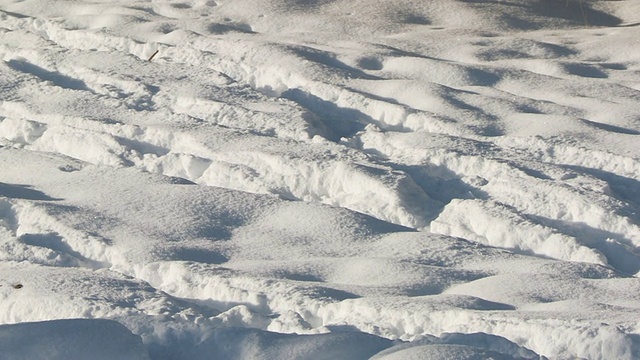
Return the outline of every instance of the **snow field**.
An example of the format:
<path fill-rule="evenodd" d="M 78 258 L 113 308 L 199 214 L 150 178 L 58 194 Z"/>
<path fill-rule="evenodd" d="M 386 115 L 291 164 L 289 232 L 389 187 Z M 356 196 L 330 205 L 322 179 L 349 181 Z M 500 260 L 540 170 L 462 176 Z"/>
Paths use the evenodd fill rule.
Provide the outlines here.
<path fill-rule="evenodd" d="M 390 5 L 358 1 L 196 1 L 141 3 L 67 1 L 44 6 L 39 0 L 0 1 L 0 220 L 1 312 L 0 341 L 30 349 L 7 348 L 12 359 L 41 357 L 45 347 L 61 350 L 44 358 L 86 358 L 89 347 L 105 358 L 165 359 L 394 358 L 638 358 L 638 201 L 638 100 L 637 24 L 630 1 L 553 4 L 519 0 L 509 4 L 401 1 Z M 110 333 L 113 340 L 95 344 L 94 333 Z M 34 331 L 46 334 L 37 342 L 24 334 Z M 64 331 L 78 332 L 68 339 L 54 336 Z"/>
<path fill-rule="evenodd" d="M 463 331 L 473 332 L 478 331 L 501 334 L 499 326 L 495 328 L 487 328 L 486 319 L 491 310 L 498 310 L 495 321 L 499 324 L 504 321 L 504 310 L 510 308 L 513 298 L 509 298 L 506 302 L 486 302 L 487 294 L 478 297 L 465 295 L 459 298 L 433 296 L 457 281 L 473 281 L 487 276 L 487 268 L 480 273 L 466 270 L 464 266 L 458 270 L 452 261 L 461 261 L 459 246 L 475 250 L 475 255 L 467 255 L 472 263 L 477 263 L 479 255 L 489 249 L 479 248 L 471 243 L 461 242 L 457 244 L 445 245 L 452 240 L 443 237 L 439 242 L 444 248 L 430 248 L 439 243 L 433 238 L 427 241 L 415 239 L 416 244 L 405 249 L 398 247 L 398 241 L 407 242 L 406 238 L 428 236 L 409 232 L 392 234 L 393 239 L 386 240 L 384 237 L 376 241 L 375 237 L 361 245 L 366 251 L 336 245 L 333 239 L 344 239 L 349 236 L 360 242 L 368 237 L 364 234 L 369 233 L 373 235 L 380 231 L 399 231 L 382 223 L 376 225 L 377 221 L 363 219 L 353 222 L 344 220 L 353 217 L 341 211 L 322 208 L 322 212 L 314 211 L 309 215 L 316 221 L 300 224 L 298 230 L 289 227 L 287 221 L 281 224 L 279 236 L 275 238 L 266 227 L 272 227 L 278 224 L 277 219 L 286 219 L 286 208 L 296 203 L 285 202 L 278 206 L 285 206 L 280 212 L 266 209 L 260 211 L 266 218 L 255 225 L 259 231 L 252 230 L 251 226 L 236 235 L 236 244 L 247 243 L 247 250 L 238 249 L 243 255 L 234 255 L 233 251 L 219 251 L 229 258 L 249 259 L 254 258 L 257 266 L 247 266 L 245 261 L 238 262 L 231 274 L 226 269 L 235 262 L 225 261 L 224 256 L 219 259 L 225 263 L 224 268 L 219 267 L 214 263 L 197 265 L 197 263 L 176 261 L 181 259 L 193 261 L 187 252 L 181 251 L 181 247 L 164 247 L 161 242 L 155 242 L 158 247 L 150 253 L 173 261 L 152 262 L 147 265 L 130 266 L 128 258 L 139 259 L 150 256 L 139 253 L 143 249 L 148 252 L 152 243 L 142 246 L 138 243 L 133 247 L 125 240 L 138 232 L 152 232 L 145 236 L 137 235 L 140 239 L 148 238 L 157 230 L 153 230 L 154 224 L 159 218 L 164 218 L 165 228 L 163 238 L 178 236 L 185 231 L 179 229 L 186 225 L 198 232 L 207 231 L 214 239 L 224 235 L 224 227 L 214 223 L 202 229 L 197 220 L 208 222 L 215 218 L 204 216 L 198 212 L 183 213 L 182 217 L 172 220 L 168 215 L 156 214 L 159 207 L 150 202 L 149 194 L 144 195 L 147 204 L 136 208 L 138 214 L 133 222 L 139 230 L 135 231 L 127 217 L 131 215 L 129 211 L 103 214 L 106 209 L 124 209 L 128 206 L 117 205 L 118 198 L 111 199 L 99 193 L 87 197 L 88 192 L 82 188 L 89 186 L 93 182 L 81 179 L 87 176 L 91 178 L 104 177 L 104 170 L 86 168 L 68 173 L 58 170 L 67 176 L 67 184 L 55 186 L 56 177 L 40 180 L 39 188 L 63 189 L 68 185 L 69 177 L 81 177 L 74 187 L 77 193 L 75 201 L 86 201 L 94 207 L 98 204 L 102 204 L 103 210 L 94 210 L 88 212 L 98 214 L 98 218 L 111 218 L 110 221 L 103 220 L 99 221 L 102 233 L 109 234 L 113 242 L 112 250 L 125 258 L 110 257 L 105 255 L 92 258 L 91 247 L 81 247 L 73 242 L 73 236 L 64 232 L 64 228 L 76 228 L 81 219 L 73 219 L 84 216 L 86 209 L 75 215 L 72 209 L 68 215 L 58 214 L 56 218 L 39 218 L 35 222 L 41 226 L 50 222 L 44 229 L 28 228 L 28 217 L 21 226 L 25 234 L 29 234 L 34 239 L 39 232 L 47 234 L 56 231 L 73 247 L 70 253 L 89 259 L 93 259 L 94 263 L 106 263 L 121 272 L 130 274 L 149 283 L 154 288 L 182 299 L 190 299 L 222 312 L 216 323 L 240 325 L 267 330 L 303 333 L 326 332 L 334 324 L 340 325 L 347 324 L 368 332 L 388 337 L 409 339 L 422 334 Z M 89 305 L 83 301 L 74 308 L 68 306 L 69 301 L 53 300 L 53 303 L 65 306 L 67 310 L 57 312 L 63 318 L 83 317 L 92 313 L 91 317 L 114 317 L 122 321 L 122 310 L 126 316 L 126 325 L 131 323 L 131 311 L 144 307 L 139 304 L 132 308 L 104 310 L 105 305 Z M 287 235 L 282 231 L 288 231 L 292 241 L 288 242 L 302 248 L 297 253 L 301 255 L 329 257 L 324 262 L 306 261 L 304 267 L 294 264 L 301 261 L 296 259 L 290 268 L 288 264 L 290 258 L 280 253 L 281 244 L 271 243 L 273 239 Z M 44 314 L 33 314 L 30 309 L 38 308 L 33 303 L 22 300 L 10 304 L 12 321 L 39 321 Z M 131 173 L 123 177 L 110 175 L 111 187 L 124 190 L 128 188 L 120 182 L 139 184 L 149 180 L 147 175 Z M 398 289 L 416 296 L 421 296 L 425 299 L 417 304 L 407 303 L 397 310 L 391 311 L 386 307 L 396 302 Z M 303 243 L 299 239 L 310 231 L 309 224 L 318 224 L 318 218 L 325 218 L 324 223 L 332 223 L 336 226 L 323 229 L 327 234 L 319 237 L 324 231 L 319 229 L 310 232 L 318 238 Z M 420 265 L 420 252 L 438 253 L 445 258 L 431 265 Z M 545 333 L 539 328 L 525 328 L 517 331 L 525 333 L 527 338 L 538 332 Z M 486 266 L 493 267 L 497 256 L 491 252 L 486 255 Z M 368 295 L 382 292 L 391 292 L 379 300 L 367 300 Z M 32 281 L 25 281 L 25 288 L 35 288 L 42 293 L 42 285 L 35 285 Z M 354 252 L 375 257 L 370 260 L 354 258 Z M 398 258 L 391 257 L 386 261 L 379 257 L 381 253 L 397 254 Z M 16 174 L 12 182 L 19 182 L 30 175 L 24 174 Z M 356 289 L 363 295 L 351 294 L 352 290 L 345 293 L 345 287 Z M 195 185 L 178 185 L 164 184 L 165 188 L 178 186 L 189 188 Z M 146 308 L 144 313 L 163 313 L 163 311 Z M 317 255 L 313 255 L 313 249 L 320 244 L 327 244 L 317 249 L 321 251 Z M 577 348 L 571 349 L 572 353 L 594 351 Z M 34 169 L 42 169 L 42 164 L 38 165 L 33 158 L 29 163 L 34 164 Z M 76 225 L 64 227 L 58 224 L 61 220 Z M 95 238 L 93 247 L 105 247 L 102 243 Z M 258 241 L 255 234 L 264 234 L 265 242 Z M 418 258 L 414 260 L 405 259 L 404 252 Z M 253 280 L 248 274 L 254 274 L 266 280 Z M 42 302 L 43 293 L 38 297 L 30 297 L 33 301 Z M 242 205 L 242 211 L 235 211 L 239 214 L 247 214 L 246 205 Z M 89 273 L 85 273 L 75 283 L 82 283 Z M 308 206 L 296 206 L 298 215 Z M 476 326 L 468 317 L 478 316 Z M 275 267 L 271 272 L 265 271 L 270 263 Z M 51 253 L 62 252 L 64 248 L 54 248 Z M 505 330 L 506 335 L 511 334 L 517 327 Z M 234 218 L 227 215 L 219 219 L 227 221 Z M 117 230 L 118 226 L 128 229 L 126 233 Z M 521 280 L 507 280 L 511 284 L 525 281 Z M 342 264 L 336 264 L 332 258 L 341 259 Z M 47 165 L 55 168 L 62 167 L 63 161 L 58 165 Z M 423 250 L 417 251 L 416 245 L 421 243 Z M 268 258 L 281 259 L 277 261 L 265 262 Z M 545 277 L 540 283 L 550 283 L 549 279 Z M 435 328 L 425 328 L 426 324 L 434 324 Z M 162 194 L 166 192 L 151 190 L 151 193 Z M 192 251 L 196 254 L 203 253 L 203 249 Z M 171 198 L 154 201 L 171 202 Z M 270 314 L 281 314 L 273 320 Z M 91 313 L 87 313 L 86 308 L 95 308 Z M 15 277 L 28 280 L 23 274 Z M 111 189 L 105 188 L 103 193 L 108 194 Z M 447 246 L 452 248 L 447 252 L 442 252 Z M 544 351 L 556 351 L 552 346 Z M 235 204 L 249 204 L 253 203 L 244 201 Z M 206 317 L 196 316 L 207 323 Z M 62 291 L 58 290 L 54 293 L 65 293 L 70 290 Z M 63 266 L 77 266 L 71 262 Z M 531 274 L 525 273 L 527 279 L 531 279 Z M 136 203 L 135 197 L 127 202 Z M 342 232 L 338 237 L 335 233 L 336 230 Z M 214 259 L 209 255 L 203 255 L 205 258 Z M 189 220 L 185 216 L 191 216 L 196 218 Z M 230 275 L 239 272 L 240 277 Z M 561 338 L 558 343 L 563 344 L 565 340 Z M 202 193 L 193 199 L 202 198 Z M 229 202 L 224 208 L 230 209 Z M 345 250 L 349 251 L 345 254 L 339 254 Z M 177 312 L 170 309 L 169 314 Z M 136 193 L 127 191 L 131 196 Z M 246 224 L 255 224 L 252 220 Z M 189 243 L 187 238 L 181 241 Z M 562 270 L 563 274 L 567 274 L 567 270 Z M 268 200 L 272 205 L 275 200 Z M 473 315 L 480 310 L 481 314 Z M 117 228 L 109 230 L 110 226 Z M 241 310 L 244 305 L 247 310 Z M 48 245 L 43 242 L 40 246 Z M 83 293 L 81 287 L 78 292 Z M 251 236 L 246 240 L 242 239 Z"/>

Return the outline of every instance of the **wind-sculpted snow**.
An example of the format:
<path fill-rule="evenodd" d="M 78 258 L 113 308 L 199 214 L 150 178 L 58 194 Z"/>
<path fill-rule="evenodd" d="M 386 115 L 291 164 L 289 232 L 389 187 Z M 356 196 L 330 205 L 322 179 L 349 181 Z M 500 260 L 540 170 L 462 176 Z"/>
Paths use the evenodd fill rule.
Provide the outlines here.
<path fill-rule="evenodd" d="M 393 1 L 216 1 L 116 2 L 0 0 L 0 346 L 4 358 L 258 359 L 537 358 L 633 359 L 640 357 L 638 322 L 640 298 L 640 72 L 637 5 L 626 1 Z"/>

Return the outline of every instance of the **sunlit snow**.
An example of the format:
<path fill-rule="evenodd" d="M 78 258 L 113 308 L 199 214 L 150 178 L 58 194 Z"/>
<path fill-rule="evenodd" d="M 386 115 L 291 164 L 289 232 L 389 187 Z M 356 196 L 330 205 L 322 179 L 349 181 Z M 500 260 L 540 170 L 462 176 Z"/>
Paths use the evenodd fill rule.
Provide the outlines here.
<path fill-rule="evenodd" d="M 474 0 L 170 0 L 166 1 L 0 0 L 0 359 L 187 359 L 639 359 L 640 351 L 640 3 L 636 0 Z"/>

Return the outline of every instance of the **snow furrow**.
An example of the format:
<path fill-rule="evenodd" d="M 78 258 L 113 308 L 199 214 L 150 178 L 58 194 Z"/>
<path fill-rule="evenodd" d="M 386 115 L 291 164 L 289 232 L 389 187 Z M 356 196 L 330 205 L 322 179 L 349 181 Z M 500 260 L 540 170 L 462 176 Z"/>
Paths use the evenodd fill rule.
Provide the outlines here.
<path fill-rule="evenodd" d="M 188 135 L 126 125 L 105 125 L 66 118 L 59 120 L 52 116 L 54 122 L 46 125 L 32 121 L 7 118 L 0 123 L 0 136 L 30 150 L 59 153 L 91 163 L 117 167 L 132 166 L 170 176 L 179 177 L 204 185 L 217 186 L 257 193 L 270 193 L 292 200 L 315 201 L 357 210 L 388 221 L 416 228 L 424 227 L 440 205 L 427 197 L 411 178 L 394 172 L 387 168 L 355 163 L 351 161 L 331 161 L 326 165 L 309 163 L 306 159 L 261 151 L 247 151 L 224 153 L 209 150 Z M 372 205 L 368 200 L 374 195 L 379 201 Z"/>
<path fill-rule="evenodd" d="M 607 195 L 606 186 L 587 174 L 582 174 L 585 186 L 569 176 L 563 181 L 542 178 L 534 171 L 530 171 L 531 175 L 514 166 L 506 159 L 489 159 L 480 154 L 461 154 L 443 151 L 439 148 L 416 148 L 411 146 L 411 138 L 401 135 L 395 136 L 377 132 L 366 132 L 361 135 L 359 141 L 363 149 L 410 166 L 424 166 L 432 170 L 431 176 L 441 173 L 445 178 L 462 178 L 477 195 L 469 192 L 466 197 L 473 200 L 455 200 L 446 205 L 443 211 L 431 225 L 430 231 L 470 239 L 497 246 L 522 250 L 566 260 L 607 263 L 602 254 L 606 254 L 610 264 L 620 270 L 633 274 L 640 270 L 637 253 L 640 237 L 640 228 L 622 211 L 624 203 Z M 571 223 L 584 224 L 584 230 L 573 230 Z M 620 252 L 633 254 L 621 260 Z M 520 235 L 512 233 L 514 228 L 523 230 Z M 499 227 L 494 218 L 505 223 Z M 562 171 L 555 170 L 562 179 Z M 407 137 L 410 142 L 402 142 Z"/>
<path fill-rule="evenodd" d="M 575 356 L 587 358 L 600 358 L 603 351 L 617 357 L 630 359 L 638 352 L 640 344 L 616 328 L 586 321 L 561 322 L 548 319 L 543 315 L 525 315 L 530 319 L 524 322 L 515 320 L 522 314 L 499 311 L 500 304 L 488 302 L 472 297 L 428 299 L 422 302 L 406 303 L 403 307 L 388 308 L 382 299 L 378 302 L 362 299 L 350 299 L 339 301 L 329 298 L 322 300 L 303 295 L 309 290 L 282 283 L 238 278 L 233 279 L 214 275 L 205 275 L 207 270 L 191 268 L 188 264 L 154 264 L 133 270 L 139 278 L 145 279 L 155 286 L 176 296 L 200 301 L 223 310 L 240 303 L 248 308 L 243 320 L 259 327 L 272 330 L 301 333 L 322 333 L 335 326 L 353 326 L 362 331 L 392 339 L 415 340 L 425 335 L 452 332 L 472 333 L 479 332 L 501 335 L 543 355 L 556 358 Z M 271 320 L 256 321 L 260 316 L 280 315 Z M 293 318 L 281 316 L 290 312 L 296 314 Z M 607 344 L 617 344 L 612 348 Z"/>
<path fill-rule="evenodd" d="M 394 130 L 426 130 L 430 132 L 471 136 L 471 132 L 460 133 L 459 128 L 451 125 L 449 121 L 429 113 L 386 101 L 382 101 L 370 96 L 341 87 L 331 85 L 318 79 L 308 71 L 309 75 L 292 73 L 287 64 L 298 62 L 300 58 L 296 51 L 273 44 L 264 45 L 253 43 L 235 44 L 230 53 L 225 43 L 218 44 L 210 39 L 202 41 L 198 38 L 189 43 L 171 46 L 152 44 L 141 44 L 129 38 L 119 38 L 84 30 L 68 30 L 55 23 L 21 19 L 18 25 L 14 25 L 16 29 L 32 30 L 64 47 L 81 50 L 118 51 L 133 55 L 144 59 L 144 54 L 152 53 L 152 48 L 157 48 L 170 63 L 187 64 L 191 66 L 204 66 L 217 70 L 270 96 L 288 98 L 313 111 L 320 107 L 320 121 L 331 129 L 333 119 L 322 120 L 322 115 L 334 111 L 330 108 L 322 110 L 324 106 L 344 108 L 344 121 L 356 122 L 364 120 L 365 124 L 372 123 L 383 129 Z M 347 110 L 354 108 L 361 113 L 355 120 Z M 210 52 L 211 45 L 216 46 L 218 52 L 226 56 L 217 56 Z M 338 138 L 350 135 L 338 129 L 334 129 Z M 280 60 L 277 64 L 266 60 L 274 56 L 273 51 Z M 292 90 L 308 94 L 303 96 L 293 95 Z"/>
<path fill-rule="evenodd" d="M 640 180 L 640 159 L 634 157 L 615 154 L 599 150 L 582 148 L 574 145 L 561 144 L 555 144 L 552 142 L 546 142 L 540 139 L 527 139 L 517 138 L 515 139 L 510 139 L 509 143 L 502 142 L 501 145 L 517 149 L 527 149 L 528 153 L 537 160 L 560 165 L 569 165 L 582 167 L 588 169 L 594 169 L 608 172 L 636 180 Z"/>
<path fill-rule="evenodd" d="M 103 240 L 65 226 L 59 222 L 56 218 L 47 212 L 62 212 L 65 208 L 56 208 L 53 204 L 49 205 L 52 209 L 47 210 L 47 205 L 40 205 L 27 202 L 29 200 L 14 200 L 10 202 L 5 200 L 0 200 L 2 211 L 0 215 L 0 223 L 3 232 L 1 257 L 5 261 L 28 261 L 39 264 L 51 266 L 74 267 L 83 267 L 92 269 L 105 268 L 111 266 L 106 262 L 111 256 Z"/>

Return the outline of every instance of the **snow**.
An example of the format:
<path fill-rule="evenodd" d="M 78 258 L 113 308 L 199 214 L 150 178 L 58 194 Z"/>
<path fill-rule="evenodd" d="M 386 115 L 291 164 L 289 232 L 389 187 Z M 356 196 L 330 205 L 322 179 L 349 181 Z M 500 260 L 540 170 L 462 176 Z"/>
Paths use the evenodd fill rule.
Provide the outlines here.
<path fill-rule="evenodd" d="M 487 359 L 640 359 L 640 48 L 639 5 L 633 0 L 394 1 L 221 0 L 119 1 L 0 0 L 0 350 L 2 359 Z"/>
<path fill-rule="evenodd" d="M 5 325 L 0 325 L 0 347 L 3 351 L 3 358 L 15 360 L 22 359 L 72 359 L 77 360 L 86 359 L 89 354 L 92 359 L 116 359 L 145 360 L 149 358 L 143 346 L 141 338 L 131 333 L 127 328 L 115 321 L 102 319 L 68 319 Z"/>

